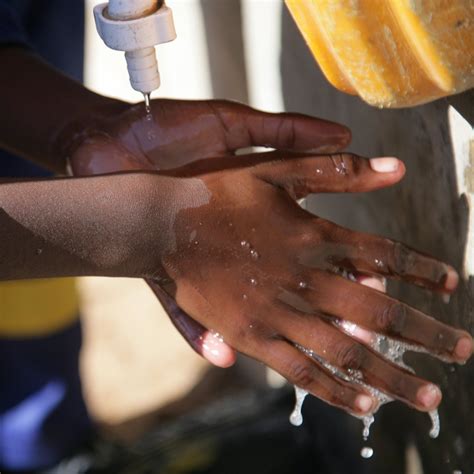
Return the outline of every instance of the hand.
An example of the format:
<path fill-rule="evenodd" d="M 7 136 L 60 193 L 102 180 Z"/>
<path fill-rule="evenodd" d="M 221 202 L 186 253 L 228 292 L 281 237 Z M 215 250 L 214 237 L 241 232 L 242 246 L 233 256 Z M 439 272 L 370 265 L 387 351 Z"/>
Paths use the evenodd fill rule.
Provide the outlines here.
<path fill-rule="evenodd" d="M 331 152 L 342 150 L 350 142 L 350 132 L 344 126 L 296 114 L 270 114 L 258 111 L 240 104 L 222 101 L 190 101 L 156 100 L 152 102 L 150 117 L 146 115 L 143 103 L 133 106 L 120 103 L 101 107 L 101 119 L 91 128 L 80 134 L 79 145 L 70 150 L 71 162 L 74 174 L 80 176 L 135 170 L 155 170 L 175 168 L 196 160 L 211 157 L 233 156 L 237 149 L 253 146 L 268 146 L 284 150 Z M 195 350 L 216 366 L 226 367 L 235 362 L 235 351 L 223 341 L 191 318 L 153 281 L 148 279 L 148 284 L 160 301 L 175 325 L 191 346 Z"/>
<path fill-rule="evenodd" d="M 204 326 L 218 331 L 232 347 L 270 366 L 290 381 L 322 399 L 357 414 L 362 414 L 375 409 L 376 403 L 364 389 L 341 380 L 294 347 L 298 343 L 343 371 L 359 370 L 364 382 L 419 410 L 432 410 L 440 403 L 441 393 L 438 387 L 391 363 L 369 348 L 357 334 L 353 338 L 333 322 L 343 320 L 357 324 L 368 334 L 373 331 L 422 347 L 440 358 L 462 362 L 471 356 L 472 340 L 469 334 L 441 323 L 417 310 L 380 292 L 340 277 L 340 270 L 399 279 L 441 293 L 453 292 L 459 278 L 452 267 L 391 240 L 348 230 L 317 217 L 300 208 L 295 201 L 309 193 L 326 192 L 364 192 L 390 185 L 400 180 L 404 173 L 403 163 L 391 158 L 367 160 L 348 154 L 321 156 L 272 152 L 196 162 L 179 169 L 158 173 L 169 178 L 167 193 L 174 197 L 175 206 L 169 215 L 171 243 L 166 239 L 157 244 L 161 249 L 144 275 L 155 276 L 157 264 L 167 272 L 162 285 L 181 308 Z"/>

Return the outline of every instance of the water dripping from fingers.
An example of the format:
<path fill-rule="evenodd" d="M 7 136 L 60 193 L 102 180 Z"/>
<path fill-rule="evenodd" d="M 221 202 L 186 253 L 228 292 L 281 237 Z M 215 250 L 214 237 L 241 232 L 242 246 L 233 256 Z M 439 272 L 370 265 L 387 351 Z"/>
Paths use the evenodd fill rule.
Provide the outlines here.
<path fill-rule="evenodd" d="M 308 392 L 300 387 L 294 386 L 295 394 L 295 405 L 289 419 L 291 424 L 295 426 L 299 426 L 303 424 L 302 407 L 305 399 L 308 394 Z"/>

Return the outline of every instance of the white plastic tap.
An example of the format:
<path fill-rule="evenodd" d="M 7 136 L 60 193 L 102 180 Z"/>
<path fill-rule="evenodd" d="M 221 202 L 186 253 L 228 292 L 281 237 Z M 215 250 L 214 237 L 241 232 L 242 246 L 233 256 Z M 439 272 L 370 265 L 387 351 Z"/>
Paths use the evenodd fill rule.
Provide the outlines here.
<path fill-rule="evenodd" d="M 107 3 L 100 4 L 94 7 L 94 15 L 98 33 L 107 46 L 115 50 L 124 51 L 131 84 L 132 88 L 147 95 L 160 86 L 160 79 L 155 52 L 156 45 L 174 40 L 176 36 L 171 9 L 159 0 L 111 0 Z"/>

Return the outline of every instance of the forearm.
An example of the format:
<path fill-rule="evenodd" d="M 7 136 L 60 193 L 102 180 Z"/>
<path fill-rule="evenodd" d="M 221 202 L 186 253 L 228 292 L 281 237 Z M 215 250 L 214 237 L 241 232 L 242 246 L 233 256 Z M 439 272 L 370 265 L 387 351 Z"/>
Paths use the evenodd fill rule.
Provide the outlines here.
<path fill-rule="evenodd" d="M 68 136 L 67 141 L 73 140 L 75 134 L 80 134 L 86 123 L 88 128 L 93 127 L 115 108 L 120 108 L 122 103 L 91 92 L 79 83 L 57 71 L 28 50 L 20 47 L 2 46 L 0 50 L 0 60 L 3 72 L 0 81 L 0 108 L 2 117 L 0 121 L 0 147 L 8 150 L 25 158 L 36 162 L 47 168 L 60 173 L 64 173 L 66 166 L 66 154 L 69 143 L 64 143 L 63 135 Z"/>
<path fill-rule="evenodd" d="M 155 225 L 159 225 L 155 217 L 160 215 L 150 201 L 151 181 L 156 176 L 141 173 L 82 178 L 58 179 L 24 182 L 5 182 L 0 185 L 0 280 L 81 275 L 125 276 L 142 276 L 145 259 L 148 266 L 153 260 L 153 239 L 158 244 L 159 240 L 156 236 Z"/>

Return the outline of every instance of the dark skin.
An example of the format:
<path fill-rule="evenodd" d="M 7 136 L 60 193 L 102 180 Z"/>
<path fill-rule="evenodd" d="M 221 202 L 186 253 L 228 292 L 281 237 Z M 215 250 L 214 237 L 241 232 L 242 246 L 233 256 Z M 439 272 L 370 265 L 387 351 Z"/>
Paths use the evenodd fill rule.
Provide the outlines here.
<path fill-rule="evenodd" d="M 359 414 L 373 410 L 377 403 L 361 388 L 339 380 L 295 348 L 294 343 L 307 347 L 343 370 L 360 369 L 366 382 L 421 411 L 435 409 L 442 397 L 436 386 L 386 361 L 364 344 L 374 331 L 426 347 L 431 353 L 462 363 L 472 354 L 472 338 L 465 332 L 446 325 L 374 289 L 346 280 L 335 273 L 342 268 L 363 276 L 398 278 L 443 294 L 454 291 L 458 276 L 450 266 L 384 238 L 349 231 L 308 213 L 298 206 L 295 200 L 313 192 L 364 192 L 392 185 L 404 177 L 404 165 L 396 159 L 367 160 L 350 154 L 322 154 L 344 148 L 350 135 L 343 127 L 302 116 L 264 114 L 239 105 L 222 102 L 186 102 L 154 101 L 152 121 L 146 119 L 143 108 L 94 98 L 88 122 L 83 107 L 53 140 L 51 162 L 61 168 L 61 156 L 70 156 L 74 171 L 85 174 L 128 170 L 126 174 L 0 185 L 2 209 L 0 232 L 4 251 L 0 258 L 0 279 L 90 274 L 142 277 L 155 284 L 163 296 L 202 326 L 218 331 L 232 347 L 274 368 L 291 382 L 334 405 Z M 352 337 L 331 323 L 335 318 L 354 322 L 363 328 L 362 337 Z M 278 151 L 234 157 L 234 150 L 251 145 L 268 145 Z M 130 170 L 155 168 L 160 171 L 136 173 Z"/>

